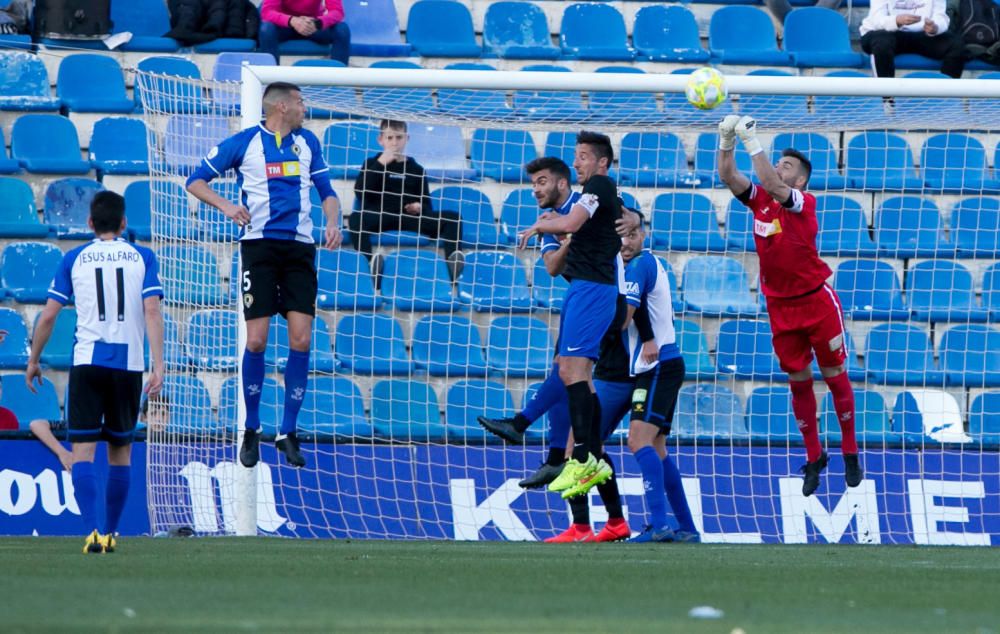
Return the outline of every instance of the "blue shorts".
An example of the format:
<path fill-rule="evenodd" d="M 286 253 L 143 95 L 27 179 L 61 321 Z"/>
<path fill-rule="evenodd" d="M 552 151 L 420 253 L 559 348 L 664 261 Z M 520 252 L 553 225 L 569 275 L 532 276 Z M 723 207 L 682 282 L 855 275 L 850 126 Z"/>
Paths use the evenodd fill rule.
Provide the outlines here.
<path fill-rule="evenodd" d="M 619 425 L 631 408 L 634 382 L 618 382 L 604 381 L 595 379 L 594 384 L 597 395 L 601 405 L 601 432 L 602 442 L 606 441 Z"/>
<path fill-rule="evenodd" d="M 617 285 L 601 284 L 585 280 L 573 280 L 567 292 L 561 314 L 558 352 L 560 356 L 575 357 L 585 357 L 596 361 L 599 355 L 601 341 L 614 319 L 618 292 Z"/>

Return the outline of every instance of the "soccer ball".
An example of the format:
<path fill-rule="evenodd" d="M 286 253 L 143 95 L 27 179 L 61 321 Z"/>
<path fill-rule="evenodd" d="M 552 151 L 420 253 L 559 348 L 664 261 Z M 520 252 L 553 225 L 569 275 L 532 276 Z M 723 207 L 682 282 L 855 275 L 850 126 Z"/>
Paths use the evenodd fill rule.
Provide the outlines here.
<path fill-rule="evenodd" d="M 702 67 L 690 74 L 686 87 L 686 96 L 689 103 L 698 109 L 707 110 L 713 109 L 725 102 L 728 95 L 724 77 L 720 72 L 710 67 Z"/>

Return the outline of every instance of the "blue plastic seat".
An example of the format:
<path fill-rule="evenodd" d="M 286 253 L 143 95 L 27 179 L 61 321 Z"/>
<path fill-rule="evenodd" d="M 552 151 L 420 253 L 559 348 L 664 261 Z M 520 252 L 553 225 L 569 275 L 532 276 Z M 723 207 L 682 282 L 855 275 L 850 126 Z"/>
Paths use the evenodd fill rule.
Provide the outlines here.
<path fill-rule="evenodd" d="M 133 94 L 137 112 L 147 108 L 155 112 L 197 114 L 205 111 L 209 104 L 200 84 L 189 80 L 201 80 L 201 73 L 197 66 L 191 61 L 183 57 L 175 56 L 152 56 L 139 61 L 137 68 L 145 73 L 136 76 Z"/>
<path fill-rule="evenodd" d="M 2 129 L 0 129 L 0 174 L 14 174 L 20 171 L 20 163 L 15 159 L 9 157 L 4 136 Z"/>
<path fill-rule="evenodd" d="M 500 233 L 493 211 L 492 203 L 483 191 L 477 188 L 457 186 L 446 186 L 431 192 L 433 208 L 441 212 L 461 217 L 461 241 L 467 248 L 494 248 L 507 245 L 506 237 Z"/>
<path fill-rule="evenodd" d="M 894 191 L 923 190 L 923 181 L 916 173 L 913 157 L 905 139 L 895 134 L 881 131 L 867 131 L 853 137 L 848 143 L 846 155 L 846 174 L 850 187 L 857 189 L 880 191 Z"/>
<path fill-rule="evenodd" d="M 410 139 L 406 151 L 424 168 L 426 179 L 433 181 L 474 181 L 478 179 L 478 175 L 469 165 L 466 157 L 465 142 L 462 137 L 461 127 L 434 125 L 419 123 L 412 123 L 407 126 Z"/>
<path fill-rule="evenodd" d="M 989 311 L 991 322 L 1000 322 L 1000 262 L 987 268 L 983 275 L 982 296 L 982 303 L 984 308 Z"/>
<path fill-rule="evenodd" d="M 936 369 L 928 333 L 924 329 L 907 324 L 897 323 L 875 325 L 868 335 L 865 357 L 865 364 L 870 380 L 880 384 L 922 386 L 940 386 L 944 384 L 946 374 Z"/>
<path fill-rule="evenodd" d="M 406 40 L 421 57 L 480 57 L 483 49 L 476 41 L 471 14 L 465 4 L 451 0 L 423 0 L 410 6 L 406 30 Z"/>
<path fill-rule="evenodd" d="M 844 339 L 843 343 L 846 353 L 845 369 L 851 381 L 862 382 L 866 380 L 866 373 L 864 369 L 858 362 L 858 350 L 855 346 L 853 339 L 849 330 L 845 329 L 843 332 Z M 817 360 L 814 355 L 811 366 L 814 381 L 820 381 L 825 380 Z"/>
<path fill-rule="evenodd" d="M 27 327 L 24 320 L 18 312 L 10 308 L 0 308 L 0 330 L 8 331 L 6 337 L 0 344 L 0 368 L 7 369 L 23 369 L 27 364 L 29 356 L 29 341 Z"/>
<path fill-rule="evenodd" d="M 207 154 L 220 142 L 231 135 L 227 117 L 213 116 L 189 115 L 172 115 L 168 120 L 164 140 L 164 160 L 167 168 L 185 176 L 198 167 Z"/>
<path fill-rule="evenodd" d="M 553 278 L 546 269 L 544 261 L 540 257 L 533 266 L 532 279 L 532 295 L 537 305 L 553 312 L 560 312 L 564 302 L 566 293 L 569 287 L 569 283 L 561 274 Z"/>
<path fill-rule="evenodd" d="M 14 121 L 11 137 L 11 154 L 27 172 L 55 174 L 86 174 L 91 170 L 90 163 L 81 159 L 80 145 L 75 126 L 68 118 L 55 114 L 24 114 Z"/>
<path fill-rule="evenodd" d="M 746 409 L 747 427 L 752 439 L 777 445 L 796 444 L 801 443 L 801 437 L 791 405 L 791 394 L 787 385 L 755 388 L 747 399 Z"/>
<path fill-rule="evenodd" d="M 357 374 L 393 375 L 410 373 L 413 366 L 407 354 L 401 328 L 398 322 L 389 315 L 357 313 L 344 316 L 336 326 L 335 348 L 337 357 L 346 368 Z"/>
<path fill-rule="evenodd" d="M 735 197 L 730 199 L 727 209 L 725 225 L 727 250 L 731 252 L 753 252 L 756 248 L 753 231 L 753 214 Z"/>
<path fill-rule="evenodd" d="M 422 443 L 443 441 L 447 436 L 447 430 L 441 418 L 437 395 L 427 382 L 396 379 L 388 379 L 377 382 L 372 388 L 371 405 L 371 422 L 376 433 L 383 438 L 400 443 Z"/>
<path fill-rule="evenodd" d="M 789 117 L 802 118 L 809 118 L 808 97 L 803 95 L 750 94 L 741 98 L 740 105 L 740 114 L 752 116 L 765 125 L 777 126 L 787 121 Z M 759 69 L 748 72 L 747 76 L 773 76 L 792 77 L 792 73 L 777 69 Z"/>
<path fill-rule="evenodd" d="M 319 250 L 317 256 L 318 282 L 317 307 L 328 310 L 366 310 L 377 309 L 381 304 L 381 298 L 376 295 L 368 261 L 365 257 L 352 249 L 342 248 L 334 251 Z"/>
<path fill-rule="evenodd" d="M 590 108 L 589 119 L 609 123 L 625 121 L 632 123 L 652 122 L 661 120 L 655 94 L 647 92 L 615 91 L 590 91 Z M 644 74 L 643 69 L 633 66 L 605 66 L 597 68 L 595 72 L 614 74 Z"/>
<path fill-rule="evenodd" d="M 205 241 L 230 243 L 237 240 L 241 233 L 240 227 L 216 208 L 198 200 L 194 220 L 182 214 L 177 214 L 178 218 L 170 220 L 169 231 L 186 234 L 196 241 L 199 237 Z M 234 203 L 240 203 L 242 196 L 236 181 L 228 178 L 214 180 L 208 186 L 224 199 Z M 167 230 L 161 221 L 161 232 Z"/>
<path fill-rule="evenodd" d="M 93 237 L 93 230 L 88 227 L 88 221 L 90 214 L 90 205 L 95 195 L 105 189 L 100 183 L 84 178 L 63 178 L 50 183 L 46 189 L 44 200 L 44 221 L 55 229 L 57 236 L 62 239 L 89 239 Z"/>
<path fill-rule="evenodd" d="M 477 417 L 502 418 L 512 416 L 514 412 L 513 399 L 505 386 L 497 382 L 480 379 L 459 380 L 449 388 L 446 397 L 445 419 L 449 441 L 481 444 L 485 441 L 494 441 L 495 437 L 478 424 Z"/>
<path fill-rule="evenodd" d="M 0 276 L 4 292 L 19 303 L 46 303 L 48 289 L 63 258 L 63 253 L 58 247 L 50 243 L 38 242 L 14 242 L 4 248 L 0 264 Z"/>
<path fill-rule="evenodd" d="M 265 377 L 261 390 L 260 415 L 261 433 L 267 435 L 277 434 L 283 414 L 285 394 L 284 387 L 271 377 Z M 243 421 L 238 420 L 237 407 L 240 389 L 239 377 L 230 377 L 225 380 L 222 385 L 219 398 L 219 416 L 223 427 L 231 429 L 243 427 Z"/>
<path fill-rule="evenodd" d="M 981 443 L 995 447 L 1000 444 L 1000 392 L 986 392 L 976 396 L 972 401 L 969 412 L 969 433 Z"/>
<path fill-rule="evenodd" d="M 40 358 L 42 365 L 61 370 L 67 370 L 73 365 L 73 351 L 75 339 L 75 331 L 77 323 L 77 315 L 75 307 L 65 307 L 57 315 L 49 340 L 42 353 Z M 33 332 L 41 315 L 40 311 L 35 317 Z"/>
<path fill-rule="evenodd" d="M 962 102 L 954 99 L 945 97 L 896 97 L 894 101 L 893 119 L 897 129 L 911 129 L 910 126 L 917 121 L 926 120 L 929 116 L 955 108 L 956 104 L 961 107 Z M 905 74 L 902 78 L 929 79 L 951 81 L 951 77 L 940 72 L 935 69 L 940 68 L 940 62 L 923 58 L 933 64 L 934 70 L 922 70 Z M 906 68 L 908 58 L 919 57 L 911 54 L 896 55 L 896 68 Z"/>
<path fill-rule="evenodd" d="M 996 228 L 1000 227 L 1000 199 L 993 196 L 963 198 L 956 202 L 951 213 L 951 235 L 959 257 L 975 257 L 996 258 L 1000 257 L 1000 231 Z"/>
<path fill-rule="evenodd" d="M 132 113 L 135 101 L 127 96 L 123 72 L 115 58 L 106 55 L 94 54 L 74 54 L 63 58 L 59 66 L 57 85 L 57 95 L 70 112 Z"/>
<path fill-rule="evenodd" d="M 29 390 L 23 373 L 3 375 L 0 379 L 2 383 L 2 400 L 0 404 L 12 411 L 18 420 L 21 429 L 27 429 L 32 420 L 39 419 L 50 421 L 62 421 L 57 393 L 54 384 L 47 378 L 43 377 L 40 384 L 36 382 L 35 386 L 38 392 L 34 393 Z"/>
<path fill-rule="evenodd" d="M 525 119 L 542 121 L 561 122 L 571 119 L 578 119 L 587 116 L 587 111 L 580 92 L 566 91 L 526 90 L 516 90 L 513 95 L 513 102 L 516 115 Z M 521 70 L 527 72 L 573 72 L 568 68 L 561 66 L 545 64 L 523 66 Z M 514 4 L 526 6 L 530 3 L 518 2 L 509 4 Z M 502 3 L 493 3 L 492 7 Z"/>
<path fill-rule="evenodd" d="M 938 389 L 921 389 L 917 386 L 898 393 L 891 413 L 893 429 L 902 436 L 903 442 L 911 447 L 937 446 L 945 442 L 966 443 L 972 440 L 965 432 L 961 413 L 958 403 L 952 394 Z"/>
<path fill-rule="evenodd" d="M 553 346 L 551 336 L 545 323 L 538 319 L 525 316 L 506 316 L 496 318 L 491 322 L 488 333 L 487 356 L 487 363 L 490 368 L 510 377 L 545 377 L 551 365 Z"/>
<path fill-rule="evenodd" d="M 836 11 L 821 7 L 799 7 L 788 13 L 784 21 L 784 49 L 794 57 L 796 66 L 801 68 L 816 67 L 862 67 L 867 63 L 868 57 L 852 50 L 846 19 Z"/>
<path fill-rule="evenodd" d="M 160 276 L 164 289 L 166 303 L 177 305 L 220 306 L 228 303 L 228 297 L 223 284 L 218 262 L 210 251 L 194 245 L 168 245 L 159 252 Z"/>
<path fill-rule="evenodd" d="M 432 91 L 426 88 L 368 88 L 363 90 L 362 95 L 363 102 L 369 107 L 392 108 L 399 117 L 405 118 L 409 115 L 423 115 L 429 112 L 436 111 Z M 420 65 L 412 62 L 400 60 L 381 60 L 371 64 L 369 68 L 408 69 L 422 69 Z M 377 151 L 381 149 L 376 146 Z"/>
<path fill-rule="evenodd" d="M 381 292 L 384 299 L 396 310 L 417 311 L 448 311 L 456 307 L 457 301 L 452 292 L 451 283 L 446 265 L 443 259 L 434 252 L 414 249 L 404 249 L 389 254 L 384 261 L 381 280 Z"/>
<path fill-rule="evenodd" d="M 991 176 L 984 147 L 981 142 L 969 135 L 958 133 L 944 133 L 931 136 L 925 142 L 921 151 L 921 166 L 927 188 L 936 192 L 973 194 L 994 193 L 1000 191 L 1000 182 Z"/>
<path fill-rule="evenodd" d="M 944 232 L 939 211 L 936 205 L 931 199 L 918 196 L 898 196 L 883 200 L 881 207 L 877 210 L 875 218 L 875 241 L 880 256 L 899 258 L 932 257 L 953 257 L 955 253 L 954 245 L 945 241 Z"/>
<path fill-rule="evenodd" d="M 340 365 L 333 352 L 333 343 L 326 321 L 321 317 L 316 317 L 313 321 L 311 335 L 309 366 L 309 372 L 331 373 L 336 371 Z M 269 327 L 269 337 L 266 352 L 266 360 L 277 367 L 278 371 L 283 372 L 286 368 L 290 350 L 287 323 L 283 318 L 273 317 Z"/>
<path fill-rule="evenodd" d="M 883 396 L 877 391 L 853 387 L 855 403 L 855 435 L 858 443 L 864 446 L 874 446 L 901 442 L 901 435 L 892 430 L 889 414 Z M 826 392 L 820 405 L 819 416 L 821 434 L 828 442 L 837 443 L 843 440 L 831 392 Z"/>
<path fill-rule="evenodd" d="M 234 429 L 243 425 L 243 421 L 236 421 L 235 404 L 228 414 L 232 418 L 223 418 L 221 423 L 212 413 L 212 402 L 208 391 L 201 379 L 191 374 L 173 373 L 164 378 L 163 393 L 168 403 L 184 404 L 182 407 L 167 407 L 168 415 L 167 430 L 173 433 L 199 436 L 204 433 L 215 434 L 221 433 L 225 428 Z"/>
<path fill-rule="evenodd" d="M 138 240 L 150 241 L 155 226 L 157 234 L 163 237 L 190 240 L 199 239 L 188 208 L 188 195 L 177 182 L 156 179 L 135 181 L 129 184 L 124 193 L 129 232 Z M 217 188 L 218 183 L 212 183 L 213 190 Z"/>
<path fill-rule="evenodd" d="M 104 118 L 95 123 L 89 147 L 90 159 L 93 165 L 100 175 L 108 174 L 117 175 L 137 175 L 149 173 L 147 137 L 147 128 L 141 120 L 125 118 Z"/>
<path fill-rule="evenodd" d="M 242 360 L 242 351 L 238 350 L 237 337 L 238 328 L 236 311 L 221 309 L 203 309 L 192 313 L 188 319 L 184 337 L 187 355 L 197 369 L 209 371 L 233 371 Z"/>
<path fill-rule="evenodd" d="M 443 114 L 462 118 L 481 119 L 514 120 L 514 109 L 507 105 L 507 96 L 505 91 L 499 90 L 480 90 L 444 88 L 438 90 L 438 107 Z M 444 70 L 454 70 L 495 72 L 497 68 L 483 63 L 474 63 L 462 62 L 447 65 Z"/>
<path fill-rule="evenodd" d="M 610 4 L 596 3 L 578 3 L 567 6 L 563 13 L 560 30 L 560 43 L 564 59 L 631 61 L 635 56 L 635 51 L 629 47 L 624 19 L 621 13 Z"/>
<path fill-rule="evenodd" d="M 629 132 L 623 138 L 619 154 L 619 166 L 617 172 L 618 184 L 624 186 L 655 187 L 675 187 L 685 185 L 691 178 L 685 151 L 682 142 L 676 135 L 669 133 L 641 132 Z"/>
<path fill-rule="evenodd" d="M 28 183 L 20 179 L 7 177 L 0 177 L 0 237 L 7 238 L 42 238 L 49 234 L 49 227 L 40 222 L 34 200 L 34 195 Z"/>
<path fill-rule="evenodd" d="M 275 60 L 271 53 L 228 50 L 217 54 L 213 67 L 212 79 L 217 82 L 229 82 L 229 85 L 214 91 L 211 96 L 215 110 L 235 114 L 239 112 L 239 88 L 233 85 L 241 82 L 242 65 L 243 61 L 255 66 L 270 66 L 275 65 Z"/>
<path fill-rule="evenodd" d="M 537 157 L 537 150 L 530 134 L 522 130 L 476 129 L 473 133 L 471 144 L 471 160 L 473 168 L 484 177 L 506 183 L 524 183 L 530 180 L 524 170 L 524 165 Z"/>
<path fill-rule="evenodd" d="M 164 353 L 166 368 L 173 370 L 186 370 L 190 368 L 191 364 L 180 336 L 180 330 L 176 321 L 171 317 L 169 313 L 163 312 L 164 326 Z M 145 358 L 149 360 L 148 345 L 148 338 L 145 343 Z"/>
<path fill-rule="evenodd" d="M 411 54 L 412 48 L 410 44 L 401 42 L 399 22 L 395 4 L 392 0 L 344 0 L 345 21 L 351 29 L 351 55 L 367 57 L 388 57 L 407 56 Z"/>
<path fill-rule="evenodd" d="M 709 61 L 710 54 L 702 47 L 697 23 L 691 11 L 682 6 L 647 5 L 636 13 L 632 36 L 638 58 L 651 61 L 693 63 L 703 63 Z"/>
<path fill-rule="evenodd" d="M 724 386 L 714 383 L 700 383 L 692 385 L 685 385 L 679 390 L 677 408 L 674 416 L 673 429 L 678 437 L 693 438 L 709 442 L 737 438 L 746 438 L 748 434 L 744 414 L 744 405 L 732 391 Z"/>
<path fill-rule="evenodd" d="M 676 316 L 684 311 L 685 305 L 681 297 L 681 293 L 678 285 L 677 278 L 671 265 L 664 257 L 660 256 L 658 258 L 668 278 L 668 283 L 671 293 L 672 307 Z"/>
<path fill-rule="evenodd" d="M 483 43 L 486 51 L 503 59 L 532 59 L 551 60 L 558 59 L 561 54 L 560 49 L 553 46 L 545 14 L 540 7 L 530 2 L 497 1 L 489 4 L 484 18 L 483 33 Z"/>
<path fill-rule="evenodd" d="M 699 181 L 698 186 L 703 187 L 721 186 L 722 182 L 717 170 L 718 140 L 718 134 L 708 132 L 699 134 L 696 143 L 694 166 L 696 177 Z M 753 168 L 750 156 L 739 142 L 737 144 L 734 154 L 736 169 L 745 175 L 753 174 Z"/>
<path fill-rule="evenodd" d="M 825 135 L 817 133 L 804 132 L 806 133 L 781 133 L 775 136 L 772 142 L 772 149 L 771 153 L 772 161 L 777 162 L 785 148 L 794 148 L 805 154 L 808 158 L 812 166 L 812 172 L 807 186 L 809 190 L 840 190 L 846 188 L 846 181 L 840 172 L 838 165 L 837 151 Z"/>
<path fill-rule="evenodd" d="M 674 324 L 677 344 L 680 350 L 685 363 L 685 379 L 689 380 L 708 379 L 714 379 L 717 373 L 716 365 L 712 360 L 710 355 L 706 337 L 700 326 L 693 321 L 685 319 L 675 319 Z"/>
<path fill-rule="evenodd" d="M 970 388 L 995 387 L 1000 386 L 1000 331 L 984 325 L 971 324 L 955 326 L 944 333 L 939 348 L 942 370 L 946 373 L 948 384 Z"/>
<path fill-rule="evenodd" d="M 682 283 L 684 302 L 689 310 L 715 316 L 755 316 L 759 311 L 757 302 L 751 295 L 746 271 L 738 261 L 726 256 L 697 256 L 688 261 L 684 269 Z"/>
<path fill-rule="evenodd" d="M 723 322 L 719 329 L 716 349 L 717 367 L 721 373 L 733 375 L 739 379 L 765 381 L 784 379 L 785 374 L 781 369 L 773 350 L 771 329 L 768 321 L 746 320 L 732 320 Z"/>
<path fill-rule="evenodd" d="M 48 112 L 60 110 L 61 100 L 52 97 L 48 75 L 44 64 L 40 57 L 31 53 L 20 51 L 0 51 L 0 68 L 5 69 L 0 79 L 0 110 L 27 112 Z"/>
<path fill-rule="evenodd" d="M 848 128 L 860 120 L 882 123 L 886 121 L 887 117 L 881 97 L 824 96 L 816 95 L 813 101 L 814 119 L 832 127 Z M 827 72 L 826 77 L 867 78 L 871 75 L 858 71 L 850 70 Z"/>
<path fill-rule="evenodd" d="M 33 50 L 33 43 L 30 35 L 24 34 L 4 34 L 0 36 L 0 49 L 16 49 L 28 51 Z"/>
<path fill-rule="evenodd" d="M 512 189 L 507 195 L 501 208 L 500 223 L 500 230 L 510 244 L 516 243 L 518 234 L 532 225 L 537 219 L 541 212 L 531 189 L 527 188 Z M 537 239 L 532 238 L 530 244 L 537 246 Z"/>
<path fill-rule="evenodd" d="M 787 66 L 794 63 L 794 58 L 787 53 L 778 49 L 776 35 L 770 16 L 760 9 L 746 6 L 723 6 L 712 13 L 709 29 L 709 45 L 713 63 L 776 66 Z"/>
<path fill-rule="evenodd" d="M 899 279 L 895 271 L 890 264 L 876 260 L 859 259 L 843 261 L 836 269 L 833 286 L 840 300 L 846 318 L 857 320 L 907 320 L 910 314 L 903 301 Z"/>
<path fill-rule="evenodd" d="M 531 312 L 533 301 L 526 274 L 520 262 L 512 253 L 505 251 L 477 251 L 467 254 L 464 268 L 458 279 L 458 290 L 460 299 L 470 304 L 476 312 Z"/>
<path fill-rule="evenodd" d="M 361 165 L 371 156 L 381 151 L 380 147 L 377 142 L 378 130 L 370 124 L 353 122 L 332 124 L 325 129 L 323 145 L 324 149 L 324 157 L 329 168 L 331 179 L 355 179 L 359 173 Z"/>
<path fill-rule="evenodd" d="M 843 196 L 829 194 L 816 197 L 816 210 L 818 223 L 817 246 L 821 255 L 828 256 L 855 257 L 876 257 L 877 249 L 869 234 L 867 223 L 862 207 L 856 200 Z"/>
<path fill-rule="evenodd" d="M 169 14 L 165 3 L 155 0 L 113 1 L 111 8 L 111 16 L 115 33 L 126 32 L 132 33 L 132 38 L 121 46 L 121 50 L 130 52 L 134 51 L 149 52 L 176 52 L 180 47 L 179 41 L 161 36 L 170 30 Z"/>
<path fill-rule="evenodd" d="M 941 322 L 984 322 L 988 320 L 988 312 L 979 306 L 976 298 L 971 274 L 961 263 L 950 260 L 928 260 L 916 264 L 910 267 L 906 275 L 907 298 L 909 307 L 915 318 L 922 321 Z"/>
<path fill-rule="evenodd" d="M 346 112 L 341 111 L 355 108 L 358 104 L 358 96 L 355 88 L 344 86 L 302 86 L 302 94 L 307 105 L 307 117 L 314 119 L 343 119 L 349 116 Z M 337 60 L 312 58 L 296 60 L 291 66 L 338 68 L 346 67 L 343 63 Z M 301 45 L 317 46 L 321 50 L 315 53 L 324 55 L 328 54 L 328 47 L 316 44 L 308 40 L 289 40 L 279 45 L 279 53 L 290 55 L 298 54 L 285 50 L 289 46 L 293 47 Z M 332 110 L 328 108 L 311 105 L 317 103 L 337 106 L 341 109 Z"/>
<path fill-rule="evenodd" d="M 298 435 L 331 436 L 338 439 L 359 441 L 372 439 L 374 431 L 365 414 L 363 398 L 357 385 L 349 378 L 318 375 L 309 377 L 309 384 L 297 422 L 297 431 Z"/>
<path fill-rule="evenodd" d="M 483 352 L 483 344 L 477 327 L 466 317 L 430 315 L 420 319 L 414 328 L 412 347 L 413 358 L 416 366 L 433 376 L 486 376 L 487 367 Z"/>
<path fill-rule="evenodd" d="M 725 252 L 727 248 L 726 240 L 722 236 L 719 231 L 715 210 L 710 200 L 701 194 L 687 193 L 668 193 L 658 195 L 653 203 L 652 218 L 653 248 L 674 251 Z"/>

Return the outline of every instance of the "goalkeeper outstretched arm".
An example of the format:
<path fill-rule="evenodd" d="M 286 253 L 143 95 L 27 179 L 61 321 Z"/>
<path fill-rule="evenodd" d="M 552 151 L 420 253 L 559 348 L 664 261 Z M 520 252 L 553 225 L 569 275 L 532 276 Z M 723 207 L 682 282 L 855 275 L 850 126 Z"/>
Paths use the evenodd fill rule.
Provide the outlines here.
<path fill-rule="evenodd" d="M 719 138 L 718 167 L 720 178 L 737 198 L 750 190 L 751 183 L 747 177 L 738 171 L 735 164 L 734 154 L 736 135 L 736 125 L 740 119 L 738 115 L 728 115 L 719 123 Z"/>
<path fill-rule="evenodd" d="M 743 116 L 735 123 L 735 133 L 739 138 L 750 155 L 755 174 L 760 182 L 761 187 L 775 200 L 782 203 L 784 207 L 791 209 L 794 205 L 791 201 L 792 197 L 792 188 L 781 179 L 774 167 L 765 155 L 762 147 L 756 136 L 756 122 L 752 117 Z"/>

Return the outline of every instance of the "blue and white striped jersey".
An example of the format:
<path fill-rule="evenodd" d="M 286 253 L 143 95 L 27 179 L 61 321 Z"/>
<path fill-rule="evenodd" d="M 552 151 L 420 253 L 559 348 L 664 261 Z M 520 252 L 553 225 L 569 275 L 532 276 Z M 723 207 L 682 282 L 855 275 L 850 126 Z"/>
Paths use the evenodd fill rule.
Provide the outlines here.
<path fill-rule="evenodd" d="M 659 361 L 665 361 L 681 356 L 677 346 L 670 284 L 666 271 L 659 259 L 650 250 L 644 250 L 630 261 L 625 269 L 626 289 L 626 301 L 632 306 L 638 309 L 644 303 L 647 307 L 654 337 L 660 351 L 657 363 L 648 364 L 641 359 L 641 343 L 635 323 L 630 323 L 628 329 L 628 341 L 630 356 L 630 371 L 633 376 L 655 367 Z"/>
<path fill-rule="evenodd" d="M 242 204 L 248 209 L 251 219 L 241 239 L 248 240 L 265 238 L 282 239 L 313 243 L 309 194 L 310 186 L 315 185 L 322 200 L 336 195 L 332 187 L 320 144 L 315 135 L 307 129 L 299 128 L 283 138 L 260 124 L 231 136 L 212 149 L 188 179 L 187 184 L 199 179 L 209 182 L 230 169 L 236 170 Z"/>
<path fill-rule="evenodd" d="M 542 234 L 541 239 L 540 253 L 544 256 L 547 251 L 559 248 L 561 244 L 554 234 Z M 616 258 L 615 267 L 619 294 L 625 295 L 625 285 L 624 264 L 620 254 Z M 568 214 L 576 202 L 580 199 L 581 195 L 579 192 L 571 191 L 569 196 L 565 202 L 554 210 L 559 214 L 564 215 Z M 548 211 L 544 209 L 540 211 Z"/>
<path fill-rule="evenodd" d="M 145 318 L 143 300 L 148 297 L 163 297 L 163 290 L 158 277 L 158 263 L 153 251 L 118 238 L 114 240 L 95 240 L 67 252 L 58 268 L 48 292 L 48 297 L 64 305 L 75 300 L 77 316 L 73 365 L 96 365 L 108 368 L 141 372 L 145 369 L 144 356 Z"/>

